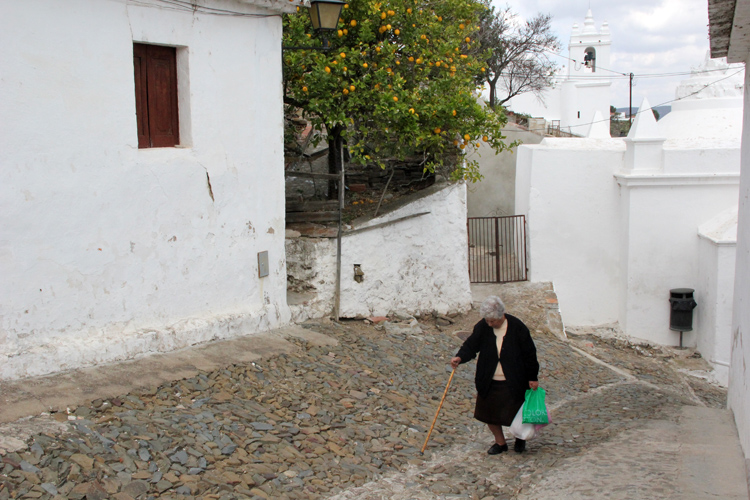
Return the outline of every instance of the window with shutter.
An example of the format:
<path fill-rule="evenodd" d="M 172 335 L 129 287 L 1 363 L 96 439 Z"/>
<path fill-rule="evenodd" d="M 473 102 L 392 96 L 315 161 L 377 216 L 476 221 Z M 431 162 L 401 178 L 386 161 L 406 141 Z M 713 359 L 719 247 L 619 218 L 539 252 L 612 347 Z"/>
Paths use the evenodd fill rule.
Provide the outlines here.
<path fill-rule="evenodd" d="M 134 43 L 134 67 L 138 140 L 138 148 L 165 147 L 172 147 L 179 144 L 179 131 L 177 91 L 176 49 L 171 47 Z"/>

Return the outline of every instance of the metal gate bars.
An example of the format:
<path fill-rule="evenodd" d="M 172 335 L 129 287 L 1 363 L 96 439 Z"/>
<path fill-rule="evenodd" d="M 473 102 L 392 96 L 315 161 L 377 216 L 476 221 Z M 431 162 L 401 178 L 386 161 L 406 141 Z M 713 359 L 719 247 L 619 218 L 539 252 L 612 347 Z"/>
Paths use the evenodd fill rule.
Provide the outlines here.
<path fill-rule="evenodd" d="M 500 217 L 470 217 L 467 221 L 469 256 L 469 266 L 470 282 L 475 283 L 501 283 L 527 280 L 525 215 L 515 215 Z"/>

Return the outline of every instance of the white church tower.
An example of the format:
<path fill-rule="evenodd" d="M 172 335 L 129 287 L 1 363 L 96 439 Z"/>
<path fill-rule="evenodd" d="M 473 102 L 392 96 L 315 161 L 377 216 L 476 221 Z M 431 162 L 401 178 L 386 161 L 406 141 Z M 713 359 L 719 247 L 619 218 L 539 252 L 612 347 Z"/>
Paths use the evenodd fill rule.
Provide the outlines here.
<path fill-rule="evenodd" d="M 606 20 L 597 31 L 591 9 L 588 10 L 582 30 L 574 23 L 568 48 L 569 52 L 568 77 L 563 81 L 560 117 L 561 130 L 569 130 L 578 136 L 585 133 L 598 111 L 603 119 L 608 121 L 610 114 L 610 92 L 611 80 L 605 77 L 612 75 L 608 70 L 610 66 L 611 34 Z"/>
<path fill-rule="evenodd" d="M 586 136 L 594 129 L 598 138 L 604 135 L 609 136 L 610 99 L 611 71 L 606 71 L 610 68 L 611 36 L 606 20 L 598 30 L 591 11 L 589 8 L 582 30 L 577 23 L 573 25 L 569 45 L 569 60 L 561 72 L 556 76 L 553 86 L 545 92 L 542 101 L 530 93 L 522 94 L 511 99 L 507 104 L 511 111 L 528 114 L 536 118 L 544 118 L 548 124 L 559 125 L 561 130 L 580 136 Z"/>

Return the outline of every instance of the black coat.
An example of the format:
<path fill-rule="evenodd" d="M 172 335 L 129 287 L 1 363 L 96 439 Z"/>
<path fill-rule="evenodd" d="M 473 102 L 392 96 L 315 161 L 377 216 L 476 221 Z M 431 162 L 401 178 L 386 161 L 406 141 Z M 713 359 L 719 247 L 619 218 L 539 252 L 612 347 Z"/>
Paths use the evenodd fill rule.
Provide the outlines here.
<path fill-rule="evenodd" d="M 476 324 L 472 334 L 464 343 L 456 355 L 461 358 L 461 363 L 465 363 L 475 358 L 479 352 L 475 378 L 475 384 L 479 394 L 485 396 L 488 392 L 499 360 L 510 389 L 515 398 L 523 400 L 530 381 L 537 381 L 539 366 L 536 354 L 536 348 L 528 329 L 522 321 L 511 315 L 505 314 L 508 324 L 499 359 L 497 349 L 497 340 L 493 329 L 483 319 Z"/>

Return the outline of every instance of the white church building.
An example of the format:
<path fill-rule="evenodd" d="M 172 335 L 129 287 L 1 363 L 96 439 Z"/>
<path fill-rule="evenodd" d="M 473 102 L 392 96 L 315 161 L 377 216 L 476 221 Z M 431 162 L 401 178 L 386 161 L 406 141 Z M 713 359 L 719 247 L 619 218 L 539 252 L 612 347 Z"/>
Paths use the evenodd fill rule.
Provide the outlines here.
<path fill-rule="evenodd" d="M 586 135 L 592 121 L 605 123 L 605 130 L 609 130 L 611 80 L 605 77 L 610 64 L 610 54 L 612 41 L 608 23 L 604 21 L 598 29 L 590 9 L 581 28 L 574 23 L 568 47 L 569 60 L 554 80 L 553 87 L 546 91 L 541 99 L 531 93 L 522 94 L 511 99 L 507 105 L 508 109 L 516 112 L 544 118 L 548 124 L 575 135 Z"/>
<path fill-rule="evenodd" d="M 566 325 L 593 325 L 617 322 L 626 335 L 662 344 L 695 346 L 714 367 L 717 379 L 726 385 L 730 367 L 732 302 L 736 245 L 742 119 L 743 68 L 706 58 L 677 89 L 673 112 L 657 123 L 645 99 L 627 138 L 609 138 L 606 132 L 592 126 L 588 138 L 546 138 L 539 144 L 519 147 L 516 178 L 516 213 L 527 216 L 530 280 L 554 282 Z M 670 328 L 670 289 L 692 288 L 698 305 L 694 312 L 693 330 L 682 335 Z"/>

